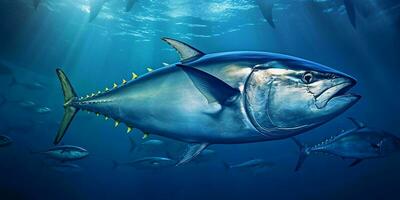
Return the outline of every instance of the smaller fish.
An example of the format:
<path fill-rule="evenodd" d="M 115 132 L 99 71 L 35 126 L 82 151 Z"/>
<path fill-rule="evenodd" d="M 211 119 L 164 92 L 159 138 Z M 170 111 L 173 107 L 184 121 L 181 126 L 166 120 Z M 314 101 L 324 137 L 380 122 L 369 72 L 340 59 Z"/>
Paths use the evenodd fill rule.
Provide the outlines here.
<path fill-rule="evenodd" d="M 36 82 L 27 83 L 19 81 L 13 76 L 10 83 L 9 84 L 10 87 L 16 86 L 20 86 L 21 87 L 30 90 L 42 90 L 46 89 L 46 87 L 45 85 L 41 83 L 36 81 Z"/>
<path fill-rule="evenodd" d="M 81 147 L 69 145 L 64 145 L 60 146 L 57 146 L 44 151 L 35 152 L 31 152 L 31 153 L 36 154 L 41 154 L 45 155 L 49 158 L 63 162 L 68 161 L 83 159 L 89 155 L 89 152 L 85 149 Z"/>
<path fill-rule="evenodd" d="M 164 144 L 166 144 L 162 141 L 157 139 L 151 139 L 143 142 L 138 146 L 133 146 L 135 145 L 132 140 L 131 143 L 131 152 L 135 150 L 139 152 L 152 153 L 163 151 L 165 150 L 164 148 Z M 132 149 L 133 148 L 135 149 Z"/>
<path fill-rule="evenodd" d="M 36 106 L 36 105 L 37 104 L 32 101 L 19 101 L 21 102 L 16 102 L 20 107 L 25 108 L 32 108 Z"/>
<path fill-rule="evenodd" d="M 35 108 L 35 112 L 41 114 L 46 114 L 51 112 L 52 110 L 50 108 L 43 106 L 41 107 L 39 107 Z"/>
<path fill-rule="evenodd" d="M 355 128 L 333 137 L 313 146 L 306 146 L 296 139 L 292 138 L 300 149 L 300 155 L 295 170 L 298 171 L 301 167 L 304 161 L 309 155 L 317 153 L 323 153 L 340 157 L 344 159 L 354 159 L 353 163 L 349 166 L 355 166 L 365 159 L 378 158 L 387 156 L 400 151 L 400 138 L 384 131 L 375 130 L 367 127 L 362 123 L 353 118 L 349 118 L 355 126 Z"/>
<path fill-rule="evenodd" d="M 169 158 L 161 157 L 144 157 L 146 158 L 142 158 L 132 161 L 123 163 L 119 163 L 115 161 L 113 161 L 113 169 L 115 169 L 120 166 L 128 166 L 133 167 L 137 169 L 142 169 L 146 170 L 151 169 L 158 169 L 172 167 L 178 162 Z"/>
<path fill-rule="evenodd" d="M 84 169 L 83 168 L 76 164 L 68 163 L 58 163 L 58 164 L 47 166 L 52 170 L 57 172 L 66 173 L 75 173 L 80 172 Z"/>
<path fill-rule="evenodd" d="M 0 135 L 0 147 L 2 147 L 10 145 L 13 141 L 11 138 L 5 135 Z"/>
<path fill-rule="evenodd" d="M 255 170 L 271 168 L 275 166 L 275 163 L 269 162 L 262 159 L 251 159 L 253 160 L 245 161 L 245 162 L 233 165 L 229 165 L 228 163 L 223 163 L 226 170 L 227 169 L 238 169 L 251 170 Z"/>

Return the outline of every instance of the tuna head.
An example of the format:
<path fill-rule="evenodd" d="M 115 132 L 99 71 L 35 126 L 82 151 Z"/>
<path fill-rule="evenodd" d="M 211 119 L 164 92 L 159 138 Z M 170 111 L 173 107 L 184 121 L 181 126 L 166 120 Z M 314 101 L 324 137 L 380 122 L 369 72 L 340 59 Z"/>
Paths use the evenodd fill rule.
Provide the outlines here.
<path fill-rule="evenodd" d="M 245 103 L 246 111 L 252 123 L 262 134 L 270 137 L 281 138 L 292 136 L 310 129 L 322 124 L 340 114 L 353 105 L 361 97 L 353 94 L 346 94 L 347 90 L 354 86 L 357 82 L 352 78 L 345 74 L 316 63 L 292 57 L 286 57 L 264 64 L 255 66 L 245 85 Z"/>

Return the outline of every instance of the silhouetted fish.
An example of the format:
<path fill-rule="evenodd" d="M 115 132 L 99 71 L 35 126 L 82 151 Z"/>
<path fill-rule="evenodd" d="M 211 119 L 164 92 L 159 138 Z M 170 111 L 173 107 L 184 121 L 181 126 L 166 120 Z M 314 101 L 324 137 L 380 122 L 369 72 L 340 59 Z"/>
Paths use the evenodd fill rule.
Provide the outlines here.
<path fill-rule="evenodd" d="M 174 165 L 178 162 L 169 158 L 161 157 L 144 157 L 146 158 L 141 158 L 130 162 L 120 163 L 113 161 L 113 169 L 114 169 L 120 166 L 128 166 L 133 167 L 137 169 L 155 169 L 166 168 L 174 166 Z"/>
<path fill-rule="evenodd" d="M 77 160 L 82 159 L 88 156 L 89 152 L 85 149 L 84 148 L 70 145 L 63 145 L 61 146 L 56 146 L 44 151 L 35 152 L 31 152 L 31 153 L 36 154 L 42 154 L 52 159 L 58 160 L 63 162 L 66 161 Z"/>
<path fill-rule="evenodd" d="M 233 165 L 228 165 L 230 164 L 224 163 L 225 170 L 226 169 L 238 169 L 255 170 L 260 169 L 271 168 L 276 165 L 274 164 L 276 163 L 269 162 L 262 159 L 251 159 L 253 160 L 245 161 L 245 162 Z"/>
<path fill-rule="evenodd" d="M 26 83 L 19 81 L 18 82 L 14 76 L 13 76 L 10 83 L 9 84 L 10 87 L 15 86 L 19 86 L 29 90 L 42 90 L 46 88 L 47 87 L 42 84 L 43 83 L 38 82 L 34 82 Z"/>
<path fill-rule="evenodd" d="M 74 173 L 81 172 L 83 169 L 79 165 L 70 163 L 56 163 L 58 164 L 49 165 L 48 167 L 52 170 L 57 172 L 66 173 Z"/>
<path fill-rule="evenodd" d="M 349 118 L 356 127 L 354 129 L 344 132 L 341 134 L 326 140 L 314 146 L 306 146 L 300 143 L 297 139 L 293 138 L 294 142 L 300 147 L 300 155 L 295 170 L 299 170 L 307 156 L 316 153 L 323 153 L 338 156 L 344 159 L 354 159 L 354 162 L 349 166 L 353 166 L 361 162 L 362 160 L 367 159 L 383 157 L 387 156 L 396 152 L 400 152 L 400 138 L 384 131 L 379 131 L 368 128 L 362 123 L 352 118 Z"/>

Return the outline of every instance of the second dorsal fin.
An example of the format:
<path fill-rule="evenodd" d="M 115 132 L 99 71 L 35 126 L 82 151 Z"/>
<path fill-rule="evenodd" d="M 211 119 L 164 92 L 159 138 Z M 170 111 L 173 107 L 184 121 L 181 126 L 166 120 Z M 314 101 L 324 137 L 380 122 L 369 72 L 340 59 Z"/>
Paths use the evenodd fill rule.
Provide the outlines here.
<path fill-rule="evenodd" d="M 165 37 L 161 39 L 166 42 L 176 50 L 180 56 L 181 61 L 182 63 L 197 59 L 205 54 L 199 50 L 183 42 L 171 38 L 167 38 Z"/>

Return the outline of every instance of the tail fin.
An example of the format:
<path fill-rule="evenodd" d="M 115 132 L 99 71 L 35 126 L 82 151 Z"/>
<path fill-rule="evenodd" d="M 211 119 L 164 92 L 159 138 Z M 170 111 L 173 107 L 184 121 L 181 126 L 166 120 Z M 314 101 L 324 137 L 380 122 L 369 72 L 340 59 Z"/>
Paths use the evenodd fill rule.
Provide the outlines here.
<path fill-rule="evenodd" d="M 60 81 L 64 96 L 64 115 L 62 120 L 54 142 L 54 144 L 58 144 L 61 140 L 65 134 L 74 117 L 79 110 L 78 108 L 72 106 L 71 103 L 75 100 L 77 96 L 68 79 L 64 73 L 61 69 L 57 69 L 56 71 L 58 77 Z"/>
<path fill-rule="evenodd" d="M 120 164 L 116 161 L 114 160 L 112 161 L 113 163 L 112 169 L 115 170 L 119 165 Z"/>
<path fill-rule="evenodd" d="M 131 144 L 129 152 L 132 152 L 136 149 L 137 145 L 133 137 L 129 137 L 130 143 Z"/>
<path fill-rule="evenodd" d="M 299 148 L 300 150 L 300 152 L 297 164 L 295 170 L 296 171 L 298 171 L 301 167 L 304 161 L 309 154 L 306 150 L 307 150 L 307 147 L 300 142 L 300 141 L 293 137 L 292 138 L 292 139 Z"/>

